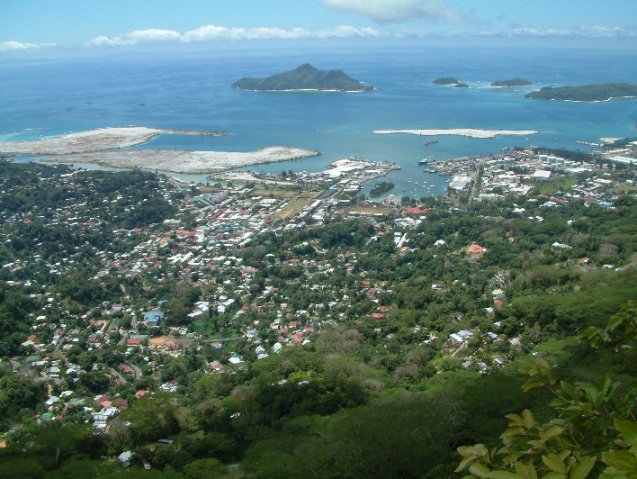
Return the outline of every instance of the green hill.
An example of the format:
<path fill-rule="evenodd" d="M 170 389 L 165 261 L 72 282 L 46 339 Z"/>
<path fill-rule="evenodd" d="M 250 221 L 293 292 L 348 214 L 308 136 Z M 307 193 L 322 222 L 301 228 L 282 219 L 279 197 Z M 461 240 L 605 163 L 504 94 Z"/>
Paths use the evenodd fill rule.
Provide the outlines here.
<path fill-rule="evenodd" d="M 595 84 L 579 86 L 553 87 L 546 87 L 534 92 L 529 93 L 524 97 L 536 99 L 544 99 L 566 101 L 578 101 L 585 102 L 606 101 L 616 98 L 637 97 L 637 86 L 626 83 L 607 83 L 605 84 Z"/>
<path fill-rule="evenodd" d="M 531 85 L 533 82 L 523 78 L 518 77 L 508 80 L 502 80 L 491 83 L 491 86 L 496 87 L 509 87 L 524 86 Z"/>
<path fill-rule="evenodd" d="M 245 90 L 262 91 L 307 90 L 354 91 L 371 91 L 372 87 L 368 85 L 364 85 L 360 82 L 352 78 L 341 70 L 337 70 L 321 71 L 309 64 L 304 64 L 293 70 L 273 75 L 266 78 L 243 78 L 232 84 L 233 88 Z"/>
<path fill-rule="evenodd" d="M 469 86 L 468 85 L 464 83 L 460 82 L 460 81 L 453 77 L 443 77 L 437 79 L 433 81 L 433 83 L 438 85 L 453 86 L 461 88 L 465 88 Z"/>

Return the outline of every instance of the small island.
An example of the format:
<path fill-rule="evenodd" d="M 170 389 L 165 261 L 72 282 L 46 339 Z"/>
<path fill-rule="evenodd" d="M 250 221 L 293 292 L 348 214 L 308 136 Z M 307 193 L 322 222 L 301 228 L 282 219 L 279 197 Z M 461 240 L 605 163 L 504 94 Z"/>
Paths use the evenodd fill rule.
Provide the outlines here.
<path fill-rule="evenodd" d="M 341 70 L 336 70 L 322 71 L 309 64 L 304 64 L 293 70 L 281 73 L 265 78 L 243 78 L 232 84 L 232 87 L 237 89 L 255 91 L 327 91 L 350 92 L 366 92 L 370 91 L 374 88 L 352 78 Z"/>
<path fill-rule="evenodd" d="M 378 196 L 394 188 L 394 183 L 385 181 L 381 181 L 381 182 L 376 183 L 372 189 L 370 190 L 369 195 L 373 197 Z"/>
<path fill-rule="evenodd" d="M 465 83 L 463 83 L 453 77 L 443 77 L 437 79 L 433 81 L 434 84 L 448 86 L 452 86 L 462 88 L 466 88 L 469 86 Z"/>
<path fill-rule="evenodd" d="M 622 98 L 632 98 L 637 97 L 637 86 L 626 83 L 607 83 L 605 84 L 595 84 L 579 86 L 551 87 L 545 87 L 537 91 L 526 94 L 525 97 L 535 99 L 541 99 L 576 102 L 602 102 Z"/>
<path fill-rule="evenodd" d="M 517 77 L 509 80 L 501 80 L 491 83 L 491 87 L 510 87 L 527 86 L 533 83 L 529 80 L 521 77 Z"/>

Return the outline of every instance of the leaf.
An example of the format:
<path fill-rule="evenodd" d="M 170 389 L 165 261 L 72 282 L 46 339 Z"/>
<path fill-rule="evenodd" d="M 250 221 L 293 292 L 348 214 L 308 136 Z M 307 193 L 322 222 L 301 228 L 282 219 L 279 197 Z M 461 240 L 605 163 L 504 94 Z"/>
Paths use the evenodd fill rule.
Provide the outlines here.
<path fill-rule="evenodd" d="M 474 463 L 469 467 L 469 471 L 474 475 L 480 477 L 478 478 L 488 479 L 490 476 L 490 472 L 491 472 L 489 468 L 483 464 L 479 463 Z"/>
<path fill-rule="evenodd" d="M 525 433 L 526 430 L 522 427 L 514 427 L 506 430 L 502 433 L 501 437 L 511 437 L 519 435 Z"/>
<path fill-rule="evenodd" d="M 535 468 L 531 465 L 518 462 L 515 464 L 516 472 L 517 474 L 524 479 L 537 479 L 537 473 Z"/>
<path fill-rule="evenodd" d="M 621 433 L 625 440 L 631 447 L 631 452 L 634 452 L 633 448 L 637 447 L 637 423 L 629 420 L 622 420 L 614 419 L 614 427 Z"/>
<path fill-rule="evenodd" d="M 526 409 L 525 409 L 522 414 L 524 422 L 524 426 L 528 429 L 530 429 L 535 425 L 535 421 L 533 416 L 530 410 Z"/>
<path fill-rule="evenodd" d="M 617 327 L 621 325 L 625 318 L 624 315 L 617 314 L 613 316 L 612 316 L 610 320 L 608 322 L 606 326 L 606 331 L 610 332 L 614 331 Z"/>
<path fill-rule="evenodd" d="M 463 459 L 457 467 L 454 472 L 459 472 L 465 469 L 467 466 L 469 464 L 477 459 L 477 456 L 473 455 L 470 455 L 463 458 Z"/>
<path fill-rule="evenodd" d="M 509 425 L 512 426 L 521 426 L 523 425 L 523 421 L 522 417 L 516 414 L 509 414 L 505 416 L 509 421 Z"/>
<path fill-rule="evenodd" d="M 577 392 L 575 388 L 572 384 L 565 381 L 561 381 L 560 384 L 561 392 L 563 396 L 567 396 L 570 399 L 575 399 L 577 396 Z"/>
<path fill-rule="evenodd" d="M 568 477 L 564 474 L 562 474 L 554 472 L 547 473 L 549 474 L 544 475 L 542 479 L 565 479 Z"/>
<path fill-rule="evenodd" d="M 492 471 L 489 477 L 489 479 L 523 479 L 523 477 L 517 474 L 507 471 Z"/>
<path fill-rule="evenodd" d="M 545 465 L 552 471 L 557 473 L 564 474 L 566 473 L 566 467 L 560 457 L 556 454 L 550 454 L 542 456 L 542 460 Z"/>
<path fill-rule="evenodd" d="M 637 463 L 636 459 L 634 455 L 626 451 L 611 450 L 607 452 L 602 453 L 602 461 L 608 465 L 620 471 L 624 471 L 628 472 L 637 470 Z"/>
<path fill-rule="evenodd" d="M 472 455 L 477 456 L 483 457 L 488 455 L 488 450 L 486 446 L 482 444 L 476 444 L 472 446 L 461 446 L 457 448 L 457 452 L 464 457 Z"/>
<path fill-rule="evenodd" d="M 553 425 L 542 429 L 539 433 L 540 438 L 544 441 L 547 441 L 562 434 L 565 429 L 557 425 Z"/>
<path fill-rule="evenodd" d="M 591 471 L 594 466 L 596 462 L 596 458 L 592 456 L 583 456 L 580 460 L 572 469 L 570 473 L 570 479 L 585 479 Z"/>
<path fill-rule="evenodd" d="M 541 379 L 537 378 L 529 378 L 521 387 L 521 389 L 525 392 L 541 387 L 545 386 L 545 382 Z"/>

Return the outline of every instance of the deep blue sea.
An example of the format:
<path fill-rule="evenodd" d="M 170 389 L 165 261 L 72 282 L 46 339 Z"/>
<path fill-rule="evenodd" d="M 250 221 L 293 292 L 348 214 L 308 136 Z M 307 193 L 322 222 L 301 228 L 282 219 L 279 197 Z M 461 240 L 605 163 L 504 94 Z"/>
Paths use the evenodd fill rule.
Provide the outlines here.
<path fill-rule="evenodd" d="M 447 186 L 442 177 L 426 173 L 417 161 L 426 157 L 440 159 L 499 152 L 506 147 L 528 145 L 587 149 L 575 140 L 598 141 L 600 137 L 636 136 L 637 100 L 621 100 L 594 104 L 557 102 L 525 99 L 524 94 L 545 85 L 573 85 L 603 82 L 637 82 L 637 51 L 544 48 L 438 47 L 313 51 L 288 49 L 275 51 L 199 52 L 185 57 L 178 55 L 138 55 L 133 57 L 114 54 L 97 58 L 69 58 L 41 61 L 0 61 L 0 140 L 21 140 L 109 126 L 136 125 L 177 129 L 221 130 L 232 133 L 226 137 L 162 136 L 142 148 L 159 148 L 242 151 L 273 145 L 285 145 L 321 150 L 321 157 L 249 168 L 259 171 L 320 170 L 333 160 L 351 156 L 396 162 L 403 168 L 389 176 L 398 185 L 394 192 L 418 197 L 442 193 Z M 245 92 L 232 89 L 230 85 L 242 76 L 268 76 L 308 62 L 322 69 L 341 68 L 355 78 L 376 87 L 372 93 L 295 92 L 267 93 Z M 374 129 L 417 129 L 423 128 L 535 129 L 542 133 L 528 137 L 501 137 L 485 140 L 443 136 L 436 145 L 425 146 L 430 137 L 371 134 Z M 496 89 L 489 87 L 490 82 L 518 76 L 529 78 L 535 85 L 526 88 Z M 469 84 L 467 89 L 435 86 L 431 80 L 449 75 Z"/>

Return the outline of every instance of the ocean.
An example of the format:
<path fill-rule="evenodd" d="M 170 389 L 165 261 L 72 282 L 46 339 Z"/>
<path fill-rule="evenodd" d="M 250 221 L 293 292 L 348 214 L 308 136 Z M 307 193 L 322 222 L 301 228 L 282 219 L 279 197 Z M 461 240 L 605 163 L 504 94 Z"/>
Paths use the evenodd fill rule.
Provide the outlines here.
<path fill-rule="evenodd" d="M 619 100 L 602 103 L 569 103 L 526 99 L 523 94 L 546 85 L 576 85 L 607 82 L 637 82 L 637 51 L 629 50 L 534 48 L 450 47 L 420 45 L 379 49 L 292 49 L 217 51 L 199 51 L 186 55 L 111 55 L 91 58 L 62 58 L 43 61 L 0 61 L 0 140 L 21 140 L 104 127 L 131 125 L 176 129 L 219 130 L 231 133 L 225 137 L 162 136 L 139 148 L 156 148 L 243 151 L 274 145 L 292 146 L 322 151 L 319 157 L 247 168 L 258 171 L 318 171 L 334 160 L 351 156 L 398 163 L 402 168 L 387 177 L 397 185 L 391 193 L 418 197 L 442 194 L 446 189 L 446 178 L 428 172 L 417 162 L 423 158 L 444 159 L 500 152 L 511 146 L 542 146 L 588 150 L 576 140 L 599 142 L 599 138 L 636 136 L 637 100 Z M 376 87 L 371 93 L 299 92 L 258 93 L 234 90 L 229 85 L 243 76 L 268 76 L 308 62 L 321 69 L 341 68 L 352 77 Z M 539 130 L 540 134 L 527 137 L 503 136 L 491 139 L 440 136 L 435 144 L 425 144 L 433 138 L 408 135 L 373 135 L 373 129 L 433 129 L 458 128 Z M 490 88 L 491 82 L 521 76 L 534 82 L 530 87 L 504 89 Z M 449 75 L 470 85 L 468 89 L 433 85 L 432 80 Z M 203 181 L 206 175 L 179 175 L 184 180 Z"/>

